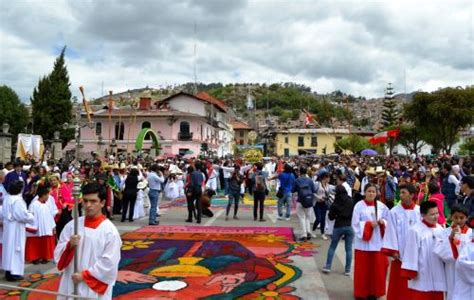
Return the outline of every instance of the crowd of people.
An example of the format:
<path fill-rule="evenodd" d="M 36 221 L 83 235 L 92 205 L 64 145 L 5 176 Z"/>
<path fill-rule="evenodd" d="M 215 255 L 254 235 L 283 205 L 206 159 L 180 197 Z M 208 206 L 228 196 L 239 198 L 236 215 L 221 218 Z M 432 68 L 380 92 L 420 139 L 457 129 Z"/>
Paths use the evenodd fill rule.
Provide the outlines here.
<path fill-rule="evenodd" d="M 331 239 L 323 272 L 330 274 L 336 248 L 340 240 L 344 239 L 346 257 L 344 274 L 351 276 L 354 249 L 354 296 L 360 299 L 381 297 L 387 293 L 389 299 L 443 299 L 445 291 L 449 299 L 468 299 L 474 297 L 473 282 L 474 262 L 474 237 L 469 226 L 474 226 L 474 162 L 471 158 L 447 157 L 422 157 L 418 158 L 378 156 L 372 157 L 350 156 L 303 156 L 288 158 L 270 158 L 257 162 L 246 162 L 239 158 L 227 159 L 194 159 L 170 158 L 153 161 L 119 157 L 99 158 L 95 156 L 90 160 L 68 163 L 51 161 L 43 163 L 15 161 L 0 167 L 0 240 L 2 244 L 2 266 L 9 281 L 22 280 L 25 262 L 42 265 L 54 260 L 60 270 L 64 270 L 73 280 L 61 283 L 64 292 L 72 292 L 72 282 L 84 282 L 84 295 L 111 294 L 112 276 L 117 272 L 109 261 L 103 269 L 95 269 L 93 260 L 84 263 L 82 274 L 73 274 L 70 269 L 71 249 L 81 243 L 80 238 L 72 233 L 72 221 L 75 202 L 73 192 L 74 182 L 78 177 L 83 191 L 76 203 L 82 220 L 81 232 L 93 238 L 83 255 L 95 247 L 117 248 L 118 256 L 111 259 L 118 264 L 120 257 L 120 236 L 110 220 L 118 217 L 123 222 L 148 217 L 148 225 L 160 225 L 160 203 L 163 198 L 173 201 L 181 199 L 187 203 L 188 213 L 185 222 L 201 223 L 203 217 L 212 217 L 212 197 L 220 192 L 227 201 L 224 220 L 228 220 L 233 205 L 233 219 L 239 220 L 239 207 L 245 194 L 250 194 L 253 199 L 253 221 L 265 222 L 265 200 L 271 195 L 277 199 L 277 219 L 290 222 L 293 209 L 300 224 L 299 241 L 310 241 L 319 237 L 324 240 Z M 388 291 L 385 285 L 390 258 L 391 264 Z"/>

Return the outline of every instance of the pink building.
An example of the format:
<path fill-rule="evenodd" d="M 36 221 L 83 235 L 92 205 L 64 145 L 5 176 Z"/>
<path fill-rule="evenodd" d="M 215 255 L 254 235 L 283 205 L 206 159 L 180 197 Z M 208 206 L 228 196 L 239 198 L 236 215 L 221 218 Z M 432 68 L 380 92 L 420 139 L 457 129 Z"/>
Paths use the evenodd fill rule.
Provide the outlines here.
<path fill-rule="evenodd" d="M 160 154 L 179 154 L 192 153 L 196 156 L 200 154 L 202 148 L 206 148 L 219 156 L 230 154 L 232 149 L 233 135 L 227 114 L 227 107 L 223 102 L 203 92 L 193 95 L 182 92 L 155 102 L 149 97 L 140 97 L 139 105 L 136 110 L 130 107 L 113 108 L 109 115 L 107 107 L 93 113 L 92 119 L 94 123 L 94 128 L 85 127 L 81 129 L 81 154 L 87 154 L 93 151 L 112 150 L 110 146 L 115 138 L 117 152 L 132 152 L 135 148 L 135 142 L 140 131 L 144 128 L 152 128 L 157 134 L 161 149 Z M 153 146 L 150 137 L 146 137 L 142 147 L 145 152 Z M 64 150 L 70 150 L 74 149 L 75 142 L 71 141 Z M 81 112 L 81 118 L 86 121 L 86 112 Z"/>

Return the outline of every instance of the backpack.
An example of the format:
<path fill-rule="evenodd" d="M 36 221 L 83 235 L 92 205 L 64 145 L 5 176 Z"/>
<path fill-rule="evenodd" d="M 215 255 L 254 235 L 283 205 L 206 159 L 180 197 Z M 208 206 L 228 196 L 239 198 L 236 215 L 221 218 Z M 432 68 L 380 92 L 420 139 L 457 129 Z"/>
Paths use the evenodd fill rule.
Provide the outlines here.
<path fill-rule="evenodd" d="M 265 179 L 262 173 L 263 172 L 260 172 L 256 174 L 255 179 L 255 191 L 264 192 L 266 189 L 265 183 Z"/>
<path fill-rule="evenodd" d="M 298 185 L 298 200 L 304 208 L 309 208 L 313 206 L 313 202 L 314 196 L 312 189 L 310 185 L 306 183 L 305 183 L 301 185 Z"/>

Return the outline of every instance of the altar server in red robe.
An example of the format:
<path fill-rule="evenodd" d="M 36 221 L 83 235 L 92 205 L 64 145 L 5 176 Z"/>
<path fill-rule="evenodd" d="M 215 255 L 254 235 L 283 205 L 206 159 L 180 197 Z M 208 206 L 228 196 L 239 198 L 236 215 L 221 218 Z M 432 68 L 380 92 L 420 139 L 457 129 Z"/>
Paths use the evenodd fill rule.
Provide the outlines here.
<path fill-rule="evenodd" d="M 352 219 L 352 225 L 355 235 L 355 256 L 354 279 L 354 296 L 356 299 L 372 297 L 378 298 L 385 295 L 386 285 L 386 277 L 388 265 L 388 258 L 381 252 L 384 234 L 389 214 L 388 208 L 381 201 L 376 201 L 377 189 L 374 184 L 370 183 L 364 187 L 365 199 L 359 202 L 355 205 Z"/>
<path fill-rule="evenodd" d="M 52 213 L 50 207 L 47 202 L 50 196 L 49 185 L 38 186 L 37 195 L 37 199 L 32 202 L 28 210 L 34 215 L 34 223 L 26 225 L 27 236 L 25 253 L 26 261 L 35 264 L 41 263 L 45 264 L 46 263 L 54 258 L 54 251 L 56 244 L 56 239 L 55 230 L 56 224 Z"/>
<path fill-rule="evenodd" d="M 443 300 L 447 288 L 445 271 L 443 262 L 433 251 L 437 239 L 442 237 L 443 233 L 443 227 L 437 223 L 439 215 L 437 204 L 431 201 L 424 201 L 420 207 L 420 212 L 422 216 L 422 222 L 416 224 L 410 228 L 407 236 L 402 267 L 401 275 L 409 279 L 408 286 L 411 294 L 409 299 L 416 300 Z"/>
<path fill-rule="evenodd" d="M 444 236 L 440 239 L 437 240 L 434 250 L 434 252 L 439 258 L 443 260 L 445 268 L 447 281 L 447 300 L 452 300 L 454 296 L 455 282 L 458 280 L 455 269 L 456 261 L 459 255 L 461 245 L 467 244 L 472 238 L 472 230 L 466 223 L 468 216 L 468 211 L 466 207 L 458 205 L 453 205 L 451 209 L 451 214 L 450 218 L 452 221 L 452 225 L 444 230 Z M 473 272 L 472 276 L 474 276 Z"/>
<path fill-rule="evenodd" d="M 384 238 L 382 252 L 394 258 L 391 263 L 389 284 L 387 294 L 387 300 L 405 300 L 409 298 L 408 280 L 400 275 L 405 249 L 405 243 L 409 228 L 415 224 L 421 222 L 421 218 L 419 206 L 412 200 L 417 191 L 415 187 L 411 184 L 408 184 L 399 186 L 401 203 L 390 210 L 387 228 Z"/>
<path fill-rule="evenodd" d="M 112 299 L 112 292 L 118 273 L 118 266 L 120 259 L 120 253 L 122 242 L 118 231 L 111 221 L 101 213 L 106 201 L 106 195 L 97 183 L 91 183 L 86 185 L 82 188 L 85 217 L 80 217 L 78 221 L 78 235 L 74 235 L 74 222 L 72 221 L 66 225 L 62 233 L 54 254 L 58 270 L 62 271 L 62 275 L 59 290 L 60 293 L 69 294 L 73 294 L 74 283 L 78 283 L 78 292 L 80 296 L 98 299 Z M 76 246 L 79 263 L 78 270 L 74 272 L 73 264 L 74 252 Z M 58 299 L 64 299 L 59 296 Z"/>

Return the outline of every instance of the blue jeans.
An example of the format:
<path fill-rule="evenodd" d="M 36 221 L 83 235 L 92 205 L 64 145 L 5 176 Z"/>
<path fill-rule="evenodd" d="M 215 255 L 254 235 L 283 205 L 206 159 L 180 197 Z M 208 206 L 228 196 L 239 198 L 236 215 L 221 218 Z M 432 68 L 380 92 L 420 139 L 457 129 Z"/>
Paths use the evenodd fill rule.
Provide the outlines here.
<path fill-rule="evenodd" d="M 278 198 L 277 208 L 278 212 L 278 216 L 281 217 L 283 216 L 283 207 L 284 205 L 286 209 L 286 213 L 285 217 L 288 218 L 290 217 L 291 213 L 291 208 L 290 203 L 291 205 L 291 200 L 292 194 L 290 193 L 284 193 L 283 197 L 282 198 Z"/>
<path fill-rule="evenodd" d="M 353 230 L 351 226 L 346 226 L 344 227 L 334 228 L 332 237 L 331 238 L 331 243 L 328 250 L 327 259 L 325 268 L 331 269 L 332 262 L 338 243 L 342 236 L 345 236 L 344 242 L 345 242 L 346 261 L 345 266 L 345 272 L 349 273 L 351 271 L 352 253 L 352 249 L 354 234 Z"/>
<path fill-rule="evenodd" d="M 159 197 L 160 191 L 155 189 L 150 189 L 149 193 L 150 203 L 149 223 L 149 224 L 153 224 L 156 223 L 157 212 L 157 208 L 159 200 Z"/>
<path fill-rule="evenodd" d="M 325 225 L 325 221 L 327 209 L 327 206 L 325 202 L 316 202 L 314 209 L 316 220 L 314 224 L 313 225 L 313 230 L 314 232 L 317 228 L 317 225 L 320 224 L 320 228 L 321 234 L 324 234 Z"/>
<path fill-rule="evenodd" d="M 228 205 L 227 203 L 226 212 L 226 216 L 228 216 L 232 205 L 232 202 L 234 202 L 234 217 L 237 215 L 239 202 L 240 198 L 240 191 L 231 191 L 229 194 Z"/>
<path fill-rule="evenodd" d="M 230 178 L 224 178 L 224 194 L 227 195 L 229 194 L 229 182 Z"/>

